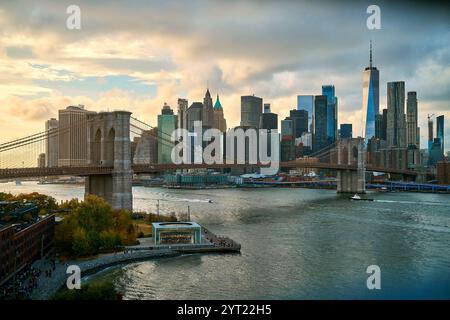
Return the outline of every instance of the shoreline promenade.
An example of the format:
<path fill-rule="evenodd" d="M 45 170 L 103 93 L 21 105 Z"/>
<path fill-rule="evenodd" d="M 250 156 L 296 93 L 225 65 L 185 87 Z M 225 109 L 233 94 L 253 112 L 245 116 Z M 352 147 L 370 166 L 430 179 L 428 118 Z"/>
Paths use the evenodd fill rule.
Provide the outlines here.
<path fill-rule="evenodd" d="M 197 245 L 166 245 L 160 246 L 148 245 L 152 242 L 147 238 L 139 239 L 141 244 L 137 246 L 128 246 L 125 251 L 98 255 L 97 257 L 85 260 L 70 260 L 63 263 L 57 262 L 54 269 L 51 273 L 50 277 L 46 276 L 44 271 L 48 269 L 52 266 L 50 260 L 38 260 L 31 266 L 42 271 L 41 275 L 37 280 L 37 286 L 30 295 L 31 300 L 44 300 L 48 299 L 62 287 L 66 284 L 67 279 L 70 275 L 66 273 L 67 267 L 71 265 L 76 265 L 80 267 L 82 280 L 86 276 L 94 274 L 109 267 L 158 258 L 173 257 L 185 254 L 202 253 L 226 253 L 239 252 L 242 246 L 228 237 L 217 236 L 202 226 L 202 236 L 204 243 Z"/>
<path fill-rule="evenodd" d="M 81 278 L 98 272 L 106 268 L 123 264 L 147 260 L 155 258 L 171 257 L 180 255 L 181 253 L 171 250 L 161 249 L 163 250 L 151 250 L 125 251 L 108 254 L 102 254 L 95 258 L 87 260 L 75 260 L 67 261 L 63 263 L 57 262 L 53 271 L 51 277 L 46 277 L 43 272 L 39 278 L 37 287 L 33 291 L 29 297 L 33 300 L 45 300 L 50 299 L 52 295 L 65 285 L 67 279 L 70 275 L 66 273 L 67 267 L 71 265 L 76 265 L 80 267 L 81 271 Z M 49 268 L 51 264 L 49 260 L 38 260 L 33 265 L 33 267 L 44 271 Z"/>

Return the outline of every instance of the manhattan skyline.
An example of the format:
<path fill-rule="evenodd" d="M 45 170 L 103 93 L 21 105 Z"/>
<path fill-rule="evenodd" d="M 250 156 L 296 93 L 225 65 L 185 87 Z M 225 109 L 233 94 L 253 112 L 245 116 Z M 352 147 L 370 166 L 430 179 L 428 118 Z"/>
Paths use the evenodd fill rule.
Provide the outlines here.
<path fill-rule="evenodd" d="M 373 41 L 373 63 L 380 71 L 380 110 L 386 107 L 386 82 L 405 81 L 405 91 L 417 91 L 421 148 L 426 148 L 426 122 L 428 113 L 450 117 L 450 71 L 449 14 L 432 5 L 393 6 L 381 2 L 382 30 L 368 30 L 365 24 L 367 3 L 352 2 L 345 4 L 302 2 L 287 2 L 271 3 L 250 1 L 228 4 L 222 1 L 196 1 L 174 7 L 166 3 L 134 1 L 126 6 L 116 2 L 80 2 L 82 30 L 68 30 L 65 26 L 67 4 L 46 1 L 30 4 L 24 1 L 0 4 L 0 68 L 1 72 L 0 97 L 5 116 L 0 120 L 2 141 L 43 130 L 42 123 L 57 114 L 57 110 L 70 105 L 84 104 L 90 111 L 126 109 L 153 125 L 165 101 L 175 110 L 178 98 L 188 98 L 189 104 L 202 99 L 207 86 L 213 97 L 219 94 L 229 128 L 240 124 L 240 96 L 255 94 L 271 105 L 272 111 L 279 114 L 280 121 L 297 105 L 297 95 L 320 95 L 322 85 L 334 85 L 339 102 L 339 123 L 352 123 L 354 136 L 362 135 L 362 73 L 369 60 L 369 40 Z M 445 125 L 446 141 L 450 141 L 449 121 Z M 234 11 L 242 12 L 247 19 L 235 19 Z M 102 15 L 102 6 L 108 6 L 108 18 Z M 323 21 L 321 26 L 311 27 L 310 22 Z"/>

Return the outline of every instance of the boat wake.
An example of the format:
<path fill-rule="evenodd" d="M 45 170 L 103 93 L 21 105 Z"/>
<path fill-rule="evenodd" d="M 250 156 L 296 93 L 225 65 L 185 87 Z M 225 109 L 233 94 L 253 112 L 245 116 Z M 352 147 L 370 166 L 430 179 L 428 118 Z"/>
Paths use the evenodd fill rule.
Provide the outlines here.
<path fill-rule="evenodd" d="M 439 206 L 450 207 L 450 204 L 439 203 L 433 202 L 428 202 L 420 201 L 422 202 L 412 201 L 403 201 L 389 200 L 379 199 L 375 199 L 374 202 L 387 203 L 391 203 L 410 204 L 429 205 Z"/>
<path fill-rule="evenodd" d="M 200 203 L 210 203 L 214 202 L 210 199 L 197 199 L 181 198 L 173 197 L 153 198 L 145 198 L 137 197 L 134 199 L 139 200 L 151 200 L 155 201 L 159 200 L 162 201 L 177 202 L 181 202 Z"/>

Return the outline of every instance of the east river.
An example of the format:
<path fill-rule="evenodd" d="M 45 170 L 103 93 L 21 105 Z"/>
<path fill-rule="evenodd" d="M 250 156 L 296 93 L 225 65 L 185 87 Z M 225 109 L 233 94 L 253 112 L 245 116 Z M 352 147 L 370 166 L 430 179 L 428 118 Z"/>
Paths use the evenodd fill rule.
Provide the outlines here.
<path fill-rule="evenodd" d="M 332 190 L 292 189 L 269 188 L 259 189 L 173 190 L 162 188 L 133 187 L 135 210 L 156 211 L 156 199 L 160 199 L 161 213 L 185 212 L 190 205 L 191 219 L 203 225 L 216 234 L 226 235 L 242 244 L 241 254 L 187 255 L 132 264 L 104 271 L 94 277 L 108 277 L 113 279 L 117 287 L 127 299 L 368 299 L 435 299 L 450 298 L 450 195 L 410 193 L 369 193 L 374 202 L 354 202 Z M 24 182 L 20 187 L 10 183 L 0 183 L 0 191 L 16 193 L 36 191 L 50 195 L 59 200 L 83 197 L 84 187 L 71 185 L 38 185 L 34 182 Z M 378 265 L 381 270 L 381 290 L 368 290 L 366 284 L 367 276 L 366 270 L 369 265 Z"/>

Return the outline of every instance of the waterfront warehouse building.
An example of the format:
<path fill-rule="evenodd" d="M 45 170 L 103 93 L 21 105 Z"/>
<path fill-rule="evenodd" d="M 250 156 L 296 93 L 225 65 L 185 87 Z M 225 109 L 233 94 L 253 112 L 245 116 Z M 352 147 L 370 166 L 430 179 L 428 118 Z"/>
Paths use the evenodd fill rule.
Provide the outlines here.
<path fill-rule="evenodd" d="M 158 223 L 152 223 L 152 235 L 155 245 L 182 244 L 201 244 L 201 226 L 194 222 L 160 222 Z"/>

